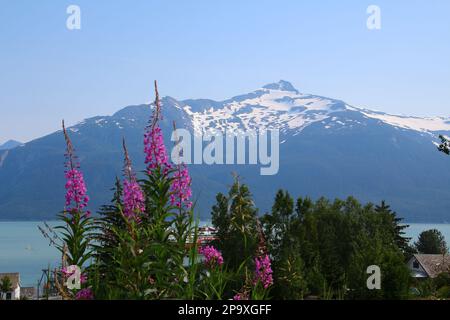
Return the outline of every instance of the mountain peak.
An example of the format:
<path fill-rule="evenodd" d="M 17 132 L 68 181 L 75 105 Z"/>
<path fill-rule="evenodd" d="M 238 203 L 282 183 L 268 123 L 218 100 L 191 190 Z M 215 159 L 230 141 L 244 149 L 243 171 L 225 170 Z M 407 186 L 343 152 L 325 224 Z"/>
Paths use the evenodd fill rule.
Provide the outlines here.
<path fill-rule="evenodd" d="M 4 143 L 5 144 L 0 144 L 0 150 L 7 150 L 12 149 L 21 145 L 22 145 L 22 143 L 14 140 L 10 140 Z"/>
<path fill-rule="evenodd" d="M 293 92 L 298 93 L 298 90 L 289 82 L 284 80 L 280 80 L 279 82 L 268 84 L 263 87 L 265 89 L 276 90 Z"/>

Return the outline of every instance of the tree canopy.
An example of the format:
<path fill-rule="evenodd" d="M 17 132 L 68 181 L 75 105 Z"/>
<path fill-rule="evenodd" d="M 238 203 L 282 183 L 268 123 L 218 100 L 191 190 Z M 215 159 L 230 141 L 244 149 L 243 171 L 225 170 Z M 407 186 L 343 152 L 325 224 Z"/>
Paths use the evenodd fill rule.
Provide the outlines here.
<path fill-rule="evenodd" d="M 423 254 L 441 254 L 449 252 L 447 246 L 445 239 L 443 235 L 440 231 L 435 229 L 431 229 L 423 232 L 420 234 L 417 242 L 415 242 L 415 247 L 417 251 Z"/>

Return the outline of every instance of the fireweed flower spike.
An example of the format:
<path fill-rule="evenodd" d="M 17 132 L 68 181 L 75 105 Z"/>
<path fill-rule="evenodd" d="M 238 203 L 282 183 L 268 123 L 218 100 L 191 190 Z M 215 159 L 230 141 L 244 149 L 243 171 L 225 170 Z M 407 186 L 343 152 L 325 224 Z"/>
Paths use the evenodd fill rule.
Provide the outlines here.
<path fill-rule="evenodd" d="M 249 300 L 248 294 L 246 293 L 237 293 L 233 298 L 233 300 L 237 301 L 244 300 Z"/>
<path fill-rule="evenodd" d="M 86 289 L 81 289 L 81 290 L 77 292 L 76 296 L 76 300 L 93 300 L 94 298 L 94 296 L 92 290 L 89 288 L 84 288 Z"/>
<path fill-rule="evenodd" d="M 266 242 L 260 221 L 257 218 L 257 230 L 259 237 L 259 241 L 257 251 L 257 256 L 255 259 L 255 274 L 253 284 L 255 285 L 259 282 L 261 282 L 265 290 L 266 289 L 273 284 L 273 279 L 272 274 L 273 272 L 271 268 L 271 261 L 269 256 L 267 253 L 267 249 Z"/>
<path fill-rule="evenodd" d="M 66 182 L 65 186 L 66 192 L 65 199 L 66 211 L 71 212 L 75 211 L 80 212 L 87 207 L 89 199 L 87 195 L 87 190 L 82 172 L 79 169 L 79 163 L 77 162 L 72 143 L 65 127 L 64 120 L 62 123 L 64 136 L 66 141 L 66 155 L 65 172 Z M 86 214 L 88 217 L 91 213 L 87 210 Z"/>
<path fill-rule="evenodd" d="M 165 175 L 171 168 L 171 167 L 164 142 L 163 135 L 158 123 L 161 118 L 161 107 L 160 103 L 158 90 L 157 86 L 157 82 L 155 80 L 155 92 L 156 96 L 155 101 L 155 107 L 152 118 L 149 124 L 146 129 L 144 137 L 144 141 L 145 163 L 149 172 L 156 168 L 160 167 Z"/>
<path fill-rule="evenodd" d="M 224 264 L 223 258 L 221 252 L 216 249 L 212 246 L 207 246 L 205 247 L 200 247 L 199 249 L 199 253 L 203 255 L 205 260 L 204 261 L 205 265 L 209 267 L 220 266 Z"/>
<path fill-rule="evenodd" d="M 254 285 L 255 285 L 259 282 L 261 282 L 264 288 L 266 289 L 273 284 L 272 272 L 273 272 L 271 268 L 271 261 L 268 255 L 267 255 L 255 258 L 255 272 Z"/>
<path fill-rule="evenodd" d="M 123 145 L 125 157 L 124 172 L 123 198 L 124 208 L 124 215 L 129 219 L 134 219 L 139 222 L 139 214 L 145 213 L 145 201 L 143 192 L 136 179 L 136 177 L 132 169 L 132 166 L 128 151 L 124 139 L 123 141 Z"/>
<path fill-rule="evenodd" d="M 192 207 L 192 202 L 190 199 L 192 195 L 191 186 L 191 179 L 187 168 L 185 164 L 179 164 L 176 171 L 173 177 L 174 179 L 172 183 L 171 188 L 172 193 L 170 198 L 171 204 L 179 208 L 182 208 L 184 204 L 184 206 L 189 209 Z"/>
<path fill-rule="evenodd" d="M 171 205 L 175 206 L 181 209 L 183 207 L 190 209 L 192 206 L 192 202 L 190 199 L 192 195 L 191 184 L 192 181 L 188 171 L 187 166 L 183 163 L 178 164 L 175 172 L 173 176 L 173 181 L 171 187 L 171 193 L 170 199 Z M 176 127 L 175 122 L 173 124 L 174 130 L 176 133 Z"/>

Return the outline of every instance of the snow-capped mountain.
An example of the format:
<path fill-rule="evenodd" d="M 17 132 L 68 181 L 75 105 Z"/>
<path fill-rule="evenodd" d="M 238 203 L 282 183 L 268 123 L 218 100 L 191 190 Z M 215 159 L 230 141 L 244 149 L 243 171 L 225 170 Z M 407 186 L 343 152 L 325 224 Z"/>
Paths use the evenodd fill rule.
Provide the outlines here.
<path fill-rule="evenodd" d="M 435 117 L 431 118 L 424 118 L 395 115 L 353 107 L 342 101 L 315 95 L 301 93 L 288 82 L 282 80 L 277 83 L 267 85 L 251 93 L 233 98 L 222 102 L 199 100 L 185 100 L 183 108 L 192 118 L 194 128 L 196 132 L 204 132 L 212 128 L 222 130 L 232 130 L 241 129 L 245 130 L 266 129 L 278 129 L 284 132 L 293 131 L 297 133 L 313 123 L 329 121 L 328 130 L 333 124 L 339 126 L 363 124 L 352 119 L 348 119 L 344 122 L 334 115 L 347 111 L 359 112 L 365 118 L 377 119 L 385 123 L 399 128 L 413 130 L 428 133 L 450 131 L 450 118 Z"/>
<path fill-rule="evenodd" d="M 437 134 L 450 134 L 450 118 L 422 118 L 394 115 L 351 106 L 343 101 L 300 92 L 286 80 L 264 86 L 252 92 L 222 101 L 203 99 L 192 99 L 181 101 L 168 97 L 162 99 L 163 119 L 161 125 L 166 135 L 166 144 L 170 146 L 170 134 L 175 120 L 177 128 L 185 128 L 197 134 L 217 130 L 249 130 L 280 129 L 280 170 L 276 176 L 260 176 L 258 167 L 247 165 L 191 165 L 190 169 L 194 183 L 194 197 L 198 200 L 197 211 L 204 217 L 208 217 L 217 192 L 225 192 L 231 180 L 231 172 L 237 172 L 250 187 L 257 205 L 263 213 L 270 208 L 276 191 L 280 188 L 287 189 L 294 196 L 340 198 L 352 195 L 362 201 L 387 201 L 403 216 L 412 221 L 450 221 L 450 159 L 436 151 Z M 15 149 L 3 156 L 0 167 L 0 218 L 36 219 L 53 217 L 63 206 L 63 178 L 64 140 L 60 131 Z M 87 119 L 69 128 L 86 176 L 93 208 L 108 202 L 111 197 L 110 191 L 116 175 L 120 176 L 122 163 L 121 141 L 124 136 L 137 171 L 143 169 L 142 135 L 151 113 L 151 104 L 125 107 L 113 115 Z M 47 188 L 40 187 L 43 180 Z"/>
<path fill-rule="evenodd" d="M 224 101 L 218 101 L 203 99 L 178 101 L 170 97 L 163 98 L 162 102 L 165 118 L 171 121 L 176 119 L 179 127 L 192 129 L 196 133 L 202 133 L 219 130 L 223 131 L 279 129 L 283 133 L 296 135 L 309 126 L 315 123 L 325 124 L 324 129 L 351 127 L 358 125 L 365 125 L 365 120 L 373 119 L 396 128 L 416 131 L 422 133 L 426 133 L 433 137 L 440 133 L 450 132 L 450 118 L 438 117 L 418 117 L 397 115 L 351 106 L 340 100 L 309 94 L 300 93 L 291 83 L 283 80 L 276 83 L 269 84 L 248 94 L 237 96 Z M 73 132 L 78 132 L 83 126 L 95 124 L 100 127 L 116 126 L 119 130 L 125 127 L 141 127 L 147 120 L 148 111 L 152 108 L 151 104 L 125 107 L 111 117 L 96 117 L 85 120 L 69 129 Z M 351 114 L 358 113 L 363 121 L 354 120 L 354 116 L 344 117 L 346 113 Z"/>
<path fill-rule="evenodd" d="M 219 130 L 234 130 L 239 129 L 246 130 L 269 129 L 278 129 L 283 132 L 290 130 L 300 131 L 304 128 L 313 123 L 321 121 L 330 117 L 335 112 L 345 110 L 350 107 L 340 101 L 307 94 L 301 94 L 289 83 L 281 80 L 279 83 L 268 85 L 258 90 L 246 95 L 235 97 L 231 99 L 202 110 L 198 108 L 198 102 L 193 104 L 197 107 L 191 108 L 192 101 L 186 101 L 184 109 L 192 118 L 193 122 L 193 126 L 196 132 L 206 131 L 212 128 Z"/>

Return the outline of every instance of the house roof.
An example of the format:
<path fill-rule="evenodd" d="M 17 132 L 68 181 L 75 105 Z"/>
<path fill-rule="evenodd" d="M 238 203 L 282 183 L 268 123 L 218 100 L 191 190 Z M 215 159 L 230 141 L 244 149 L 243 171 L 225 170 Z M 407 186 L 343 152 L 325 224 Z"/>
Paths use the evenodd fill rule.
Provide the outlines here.
<path fill-rule="evenodd" d="M 12 286 L 13 289 L 16 289 L 20 284 L 20 274 L 18 273 L 0 273 L 0 280 L 1 282 L 3 278 L 7 277 L 10 279 Z"/>
<path fill-rule="evenodd" d="M 443 272 L 450 272 L 450 255 L 446 254 L 447 255 L 437 254 L 415 254 L 414 256 L 428 275 L 429 277 L 434 278 L 438 275 Z"/>

